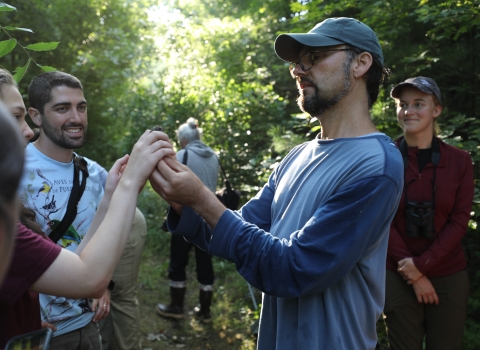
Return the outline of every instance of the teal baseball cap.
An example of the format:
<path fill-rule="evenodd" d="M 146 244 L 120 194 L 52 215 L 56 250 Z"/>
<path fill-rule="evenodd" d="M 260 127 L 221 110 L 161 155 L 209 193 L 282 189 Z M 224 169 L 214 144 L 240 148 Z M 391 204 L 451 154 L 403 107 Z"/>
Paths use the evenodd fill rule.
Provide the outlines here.
<path fill-rule="evenodd" d="M 279 35 L 276 39 L 274 46 L 275 51 L 278 57 L 287 62 L 293 62 L 297 61 L 299 53 L 304 46 L 313 47 L 324 47 L 345 44 L 358 48 L 369 53 L 383 64 L 384 60 L 382 50 L 376 34 L 370 27 L 358 20 L 351 18 L 341 17 L 329 18 L 319 23 L 311 30 L 307 33 L 288 33 Z"/>

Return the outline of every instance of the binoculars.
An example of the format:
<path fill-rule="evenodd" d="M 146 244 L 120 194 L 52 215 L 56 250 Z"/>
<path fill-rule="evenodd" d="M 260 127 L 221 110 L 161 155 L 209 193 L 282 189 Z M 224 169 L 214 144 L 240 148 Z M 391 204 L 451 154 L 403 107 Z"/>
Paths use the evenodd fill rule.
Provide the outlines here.
<path fill-rule="evenodd" d="M 434 223 L 434 206 L 433 202 L 415 202 L 407 201 L 405 205 L 406 205 L 406 232 L 407 236 L 412 238 L 416 238 L 420 236 L 426 238 L 432 238 L 435 236 Z"/>

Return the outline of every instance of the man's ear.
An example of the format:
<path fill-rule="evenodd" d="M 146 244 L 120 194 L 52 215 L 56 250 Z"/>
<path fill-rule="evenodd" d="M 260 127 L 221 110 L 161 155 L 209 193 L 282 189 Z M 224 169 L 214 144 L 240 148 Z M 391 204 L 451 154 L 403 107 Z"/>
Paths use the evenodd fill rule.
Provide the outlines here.
<path fill-rule="evenodd" d="M 352 64 L 352 68 L 354 77 L 359 78 L 366 74 L 373 62 L 373 59 L 370 53 L 366 52 L 363 52 L 357 56 L 353 61 Z"/>
<path fill-rule="evenodd" d="M 32 121 L 35 125 L 39 127 L 42 125 L 41 120 L 41 113 L 36 109 L 31 107 L 28 109 L 28 113 Z"/>

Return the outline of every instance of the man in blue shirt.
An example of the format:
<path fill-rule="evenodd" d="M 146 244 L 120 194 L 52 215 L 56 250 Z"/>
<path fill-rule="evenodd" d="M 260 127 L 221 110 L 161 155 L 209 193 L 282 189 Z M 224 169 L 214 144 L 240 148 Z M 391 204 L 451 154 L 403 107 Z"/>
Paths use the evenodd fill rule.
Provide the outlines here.
<path fill-rule="evenodd" d="M 61 222 L 66 214 L 74 180 L 74 149 L 82 147 L 85 141 L 88 124 L 87 102 L 84 95 L 83 87 L 79 79 L 67 73 L 55 71 L 44 73 L 35 77 L 29 85 L 29 99 L 31 106 L 27 112 L 35 125 L 40 128 L 40 134 L 37 140 L 27 146 L 25 153 L 25 170 L 19 187 L 20 197 L 26 206 L 34 210 L 37 221 L 46 235 L 50 235 Z M 57 349 L 66 349 L 77 348 L 80 344 L 89 343 L 92 349 L 101 349 L 100 336 L 96 322 L 106 317 L 109 313 L 110 297 L 109 290 L 91 305 L 87 299 L 74 299 L 44 294 L 39 294 L 42 321 L 55 330 L 51 347 Z M 80 172 L 77 181 L 85 181 L 84 191 L 76 206 L 76 216 L 57 243 L 63 248 L 74 252 L 85 237 L 93 220 L 104 193 L 99 171 L 94 162 L 84 157 L 89 177 Z"/>
<path fill-rule="evenodd" d="M 258 343 L 258 349 L 374 349 L 377 341 L 376 323 L 382 311 L 384 302 L 385 264 L 389 225 L 396 211 L 403 185 L 403 166 L 399 151 L 387 136 L 377 131 L 370 118 L 369 109 L 376 100 L 380 84 L 389 72 L 384 68 L 382 50 L 373 30 L 361 22 L 351 18 L 330 18 L 316 25 L 309 33 L 280 35 L 275 42 L 276 55 L 290 63 L 290 72 L 299 90 L 298 104 L 301 110 L 318 119 L 322 128 L 316 139 L 296 146 L 274 171 L 261 191 L 237 212 L 227 210 L 205 186 L 183 165 L 171 158 L 161 160 L 150 180 L 155 190 L 172 205 L 167 222 L 170 232 L 182 235 L 189 241 L 213 254 L 234 262 L 239 273 L 251 284 L 263 292 Z"/>

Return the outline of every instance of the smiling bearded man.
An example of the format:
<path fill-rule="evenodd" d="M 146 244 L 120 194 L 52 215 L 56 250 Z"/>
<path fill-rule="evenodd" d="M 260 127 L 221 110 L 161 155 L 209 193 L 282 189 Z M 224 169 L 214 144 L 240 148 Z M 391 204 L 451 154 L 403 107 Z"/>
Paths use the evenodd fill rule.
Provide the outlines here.
<path fill-rule="evenodd" d="M 40 134 L 37 140 L 27 146 L 25 154 L 26 158 L 24 175 L 19 188 L 21 198 L 25 205 L 35 211 L 36 220 L 51 239 L 55 236 L 59 237 L 57 245 L 74 252 L 88 231 L 104 193 L 98 165 L 90 159 L 78 157 L 73 150 L 84 145 L 88 123 L 87 112 L 87 102 L 84 96 L 82 84 L 77 78 L 69 74 L 57 71 L 44 73 L 34 78 L 29 87 L 29 101 L 31 106 L 28 110 L 31 119 L 40 129 Z M 101 349 L 98 327 L 95 322 L 109 315 L 110 293 L 106 291 L 103 297 L 95 300 L 91 306 L 88 299 L 76 299 L 40 294 L 41 317 L 55 332 L 50 349 L 67 349 L 78 348 Z M 71 195 L 74 206 L 68 210 Z"/>
<path fill-rule="evenodd" d="M 82 147 L 85 143 L 87 127 L 88 127 L 88 122 L 83 123 L 85 124 L 74 122 L 76 123 L 67 122 L 61 128 L 57 128 L 49 122 L 45 114 L 41 114 L 41 125 L 46 137 L 58 146 L 65 149 L 76 149 Z M 84 106 L 80 106 L 80 108 L 84 108 L 84 113 L 86 113 L 86 101 Z M 79 134 L 79 136 L 75 138 L 70 136 L 70 135 L 74 134 Z M 64 108 L 66 111 L 66 107 L 61 107 Z"/>

